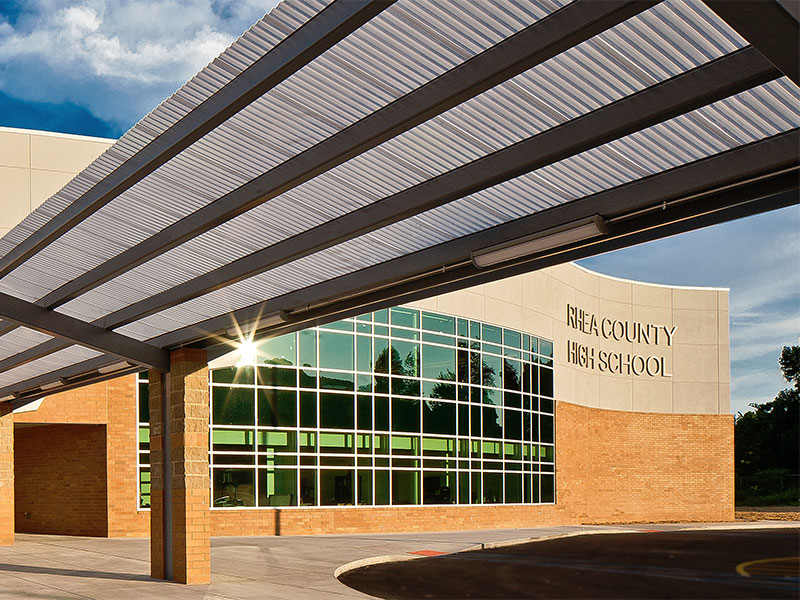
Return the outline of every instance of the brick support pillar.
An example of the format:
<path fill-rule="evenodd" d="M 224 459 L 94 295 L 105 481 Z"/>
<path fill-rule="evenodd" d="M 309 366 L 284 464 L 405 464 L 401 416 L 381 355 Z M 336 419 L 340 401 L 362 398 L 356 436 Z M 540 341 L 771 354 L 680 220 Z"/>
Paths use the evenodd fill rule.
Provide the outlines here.
<path fill-rule="evenodd" d="M 200 349 L 184 348 L 172 352 L 170 373 L 166 375 L 156 372 L 150 373 L 151 465 L 151 573 L 153 577 L 172 580 L 190 584 L 210 582 L 210 536 L 208 438 L 209 408 L 209 389 L 206 351 Z M 167 403 L 162 402 L 165 390 L 168 394 Z M 169 463 L 164 462 L 168 455 Z"/>
<path fill-rule="evenodd" d="M 14 419 L 11 406 L 7 404 L 0 404 L 0 546 L 14 545 L 15 516 L 14 495 Z"/>

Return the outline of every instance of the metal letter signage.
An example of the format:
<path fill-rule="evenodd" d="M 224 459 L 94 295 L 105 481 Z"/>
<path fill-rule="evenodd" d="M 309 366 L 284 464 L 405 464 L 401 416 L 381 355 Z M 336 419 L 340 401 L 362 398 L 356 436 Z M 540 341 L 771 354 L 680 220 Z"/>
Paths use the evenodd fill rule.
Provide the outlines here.
<path fill-rule="evenodd" d="M 625 342 L 657 346 L 661 345 L 672 346 L 677 327 L 602 317 L 567 303 L 566 308 L 566 326 L 586 335 L 616 342 Z M 599 350 L 592 346 L 567 339 L 567 362 L 585 368 L 605 373 L 625 375 L 657 377 L 672 377 L 671 373 L 667 372 L 665 357 L 661 355 L 644 355 L 621 351 Z"/>

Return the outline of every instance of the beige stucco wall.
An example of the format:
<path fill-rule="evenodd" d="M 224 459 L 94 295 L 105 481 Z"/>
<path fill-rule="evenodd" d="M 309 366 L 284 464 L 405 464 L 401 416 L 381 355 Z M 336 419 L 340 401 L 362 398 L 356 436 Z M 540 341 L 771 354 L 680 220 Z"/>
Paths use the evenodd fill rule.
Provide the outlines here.
<path fill-rule="evenodd" d="M 674 287 L 628 281 L 593 273 L 573 264 L 567 264 L 413 303 L 418 307 L 527 331 L 554 340 L 556 399 L 595 408 L 671 413 L 728 413 L 730 392 L 728 318 L 728 290 L 722 289 Z M 115 140 L 0 127 L 0 237 L 109 147 Z M 585 312 L 589 321 L 594 314 L 599 331 L 604 320 L 649 324 L 660 330 L 659 344 L 634 343 L 613 340 L 567 326 L 567 304 Z M 600 370 L 600 352 L 651 357 L 651 365 L 663 358 L 664 374 L 621 374 Z M 577 343 L 594 353 L 594 365 L 579 366 L 568 361 L 569 342 Z M 668 345 L 663 328 L 677 328 Z"/>
<path fill-rule="evenodd" d="M 0 238 L 4 235 L 44 201 L 55 193 L 112 144 L 115 140 L 83 136 L 0 127 Z"/>
<path fill-rule="evenodd" d="M 675 287 L 630 281 L 595 273 L 570 263 L 412 303 L 416 307 L 479 320 L 525 331 L 554 340 L 555 396 L 557 400 L 598 408 L 648 412 L 713 414 L 730 412 L 728 289 Z M 617 369 L 619 354 L 642 356 L 634 360 L 640 372 L 644 360 L 650 359 L 652 377 L 645 369 L 640 373 L 612 373 L 601 365 L 601 352 L 614 354 L 610 364 Z M 628 324 L 631 333 L 635 324 L 651 325 L 649 345 L 644 339 L 631 343 L 624 337 L 615 341 L 612 326 L 614 321 Z M 569 341 L 586 347 L 586 365 L 576 364 L 568 360 Z M 585 331 L 568 325 L 568 305 L 586 313 Z M 662 328 L 674 328 L 671 339 Z M 594 352 L 593 365 L 588 355 Z M 592 328 L 592 314 L 597 328 Z"/>

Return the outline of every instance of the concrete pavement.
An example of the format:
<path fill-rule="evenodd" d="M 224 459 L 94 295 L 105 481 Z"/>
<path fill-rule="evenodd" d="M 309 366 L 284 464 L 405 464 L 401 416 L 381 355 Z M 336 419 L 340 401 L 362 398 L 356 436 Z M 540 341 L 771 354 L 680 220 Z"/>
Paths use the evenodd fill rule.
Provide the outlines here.
<path fill-rule="evenodd" d="M 212 584 L 189 586 L 154 580 L 149 577 L 149 539 L 113 539 L 24 534 L 17 534 L 15 547 L 0 547 L 0 598 L 127 600 L 156 598 L 241 600 L 298 598 L 309 599 L 364 598 L 368 597 L 340 583 L 334 576 L 334 571 L 351 562 L 383 556 L 414 556 L 418 552 L 455 552 L 483 544 L 488 547 L 507 542 L 583 532 L 661 530 L 693 528 L 770 527 L 799 524 L 784 521 L 710 524 L 654 524 L 605 526 L 583 526 L 408 534 L 382 534 L 327 536 L 245 537 L 212 538 Z"/>

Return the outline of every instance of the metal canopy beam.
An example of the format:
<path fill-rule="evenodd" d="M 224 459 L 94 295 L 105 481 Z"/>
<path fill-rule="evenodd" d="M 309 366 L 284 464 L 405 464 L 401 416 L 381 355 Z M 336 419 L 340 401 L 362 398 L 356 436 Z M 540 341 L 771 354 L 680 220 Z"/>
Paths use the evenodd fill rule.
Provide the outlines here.
<path fill-rule="evenodd" d="M 20 394 L 18 398 L 10 402 L 13 409 L 18 409 L 45 396 L 63 392 L 127 375 L 136 373 L 142 370 L 140 367 L 132 367 L 106 374 L 95 371 L 77 376 L 63 385 L 57 388 L 50 388 L 45 391 L 38 391 L 32 390 L 25 394 Z M 0 392 L 0 397 L 5 396 Z"/>
<path fill-rule="evenodd" d="M 624 21 L 652 6 L 655 2 L 616 1 L 602 3 L 579 0 L 553 13 L 324 140 L 116 256 L 43 297 L 37 304 L 50 308 L 63 304 L 131 269 L 297 186 L 497 85 Z"/>
<path fill-rule="evenodd" d="M 796 0 L 789 10 L 783 5 L 775 0 L 705 0 L 708 6 L 797 85 L 800 85 L 800 25 L 797 14 L 798 6 Z"/>
<path fill-rule="evenodd" d="M 711 188 L 722 190 L 732 188 L 741 180 L 757 181 L 773 173 L 796 169 L 798 164 L 797 149 L 800 145 L 800 131 L 794 130 L 658 174 L 490 229 L 300 290 L 151 339 L 149 343 L 165 347 L 173 347 L 222 334 L 237 323 L 251 324 L 261 315 L 283 308 L 301 307 L 285 328 L 271 329 L 268 333 L 274 335 L 328 321 L 481 283 L 491 277 L 500 278 L 572 260 L 746 215 L 738 206 L 693 219 L 685 219 L 670 227 L 664 226 L 654 235 L 655 228 L 541 259 L 534 264 L 518 265 L 491 272 L 471 270 L 470 278 L 455 281 L 453 269 L 469 267 L 470 251 L 504 239 L 510 239 L 588 214 L 621 214 L 700 194 Z M 23 403 L 41 396 L 38 387 L 60 377 L 66 378 L 68 387 L 72 379 L 96 376 L 96 369 L 109 363 L 109 357 L 99 357 L 12 385 L 0 389 L 0 397 L 20 392 L 26 398 L 14 402 Z M 767 200 L 749 207 L 752 212 L 779 206 L 770 206 Z M 459 264 L 442 274 L 441 264 Z M 210 353 L 223 353 L 231 349 L 215 347 Z"/>
<path fill-rule="evenodd" d="M 222 223 L 407 130 L 619 23 L 649 8 L 654 2 L 597 2 L 577 0 L 384 107 L 223 197 L 213 202 L 48 294 L 35 304 L 48 308 L 54 308 Z M 287 244 L 279 244 L 191 281 L 96 320 L 92 324 L 108 329 L 116 328 L 207 292 L 229 284 L 287 261 L 264 261 L 264 255 L 280 257 Z M 32 361 L 69 346 L 60 339 L 53 339 L 0 361 L 0 372 Z M 295 247 L 316 236 L 306 234 Z M 328 246 L 337 242 L 335 238 L 325 241 Z"/>
<path fill-rule="evenodd" d="M 104 353 L 111 354 L 127 361 L 160 370 L 169 370 L 169 353 L 159 348 L 123 335 L 109 331 L 64 314 L 49 310 L 4 293 L 0 293 L 0 317 L 18 324 Z"/>
<path fill-rule="evenodd" d="M 57 337 L 12 355 L 4 359 L 0 360 L 0 373 L 10 369 L 33 361 L 70 346 L 72 344 Z"/>
<path fill-rule="evenodd" d="M 439 114 L 649 8 L 655 2 L 619 1 L 603 3 L 578 0 L 528 27 L 296 156 L 234 191 L 213 202 L 48 294 L 35 303 L 40 306 L 54 308 L 117 276 L 254 207 Z M 108 329 L 117 328 L 181 302 L 218 288 L 280 264 L 263 260 L 264 254 L 280 256 L 284 246 L 272 247 L 174 288 L 96 320 L 92 324 Z M 32 361 L 69 346 L 56 338 L 0 361 L 0 372 Z"/>
<path fill-rule="evenodd" d="M 110 314 L 97 322 L 107 329 L 119 327 L 178 304 L 349 240 L 595 147 L 776 78 L 781 74 L 753 48 L 745 48 L 665 81 L 426 181 L 303 232 Z"/>
<path fill-rule="evenodd" d="M 470 251 L 598 213 L 607 216 L 620 215 L 653 207 L 661 207 L 663 203 L 696 195 L 711 189 L 722 189 L 779 172 L 797 168 L 800 131 L 794 130 L 682 166 L 480 232 L 302 289 L 154 338 L 148 342 L 164 347 L 172 347 L 221 334 L 238 323 L 247 324 L 257 322 L 259 316 L 279 310 L 299 310 L 290 316 L 290 325 L 298 321 L 308 324 L 305 318 L 306 309 L 339 299 L 366 293 L 371 289 L 380 289 L 376 294 L 387 293 L 387 289 L 400 281 L 423 276 L 429 271 L 441 274 L 443 265 L 470 263 Z"/>
<path fill-rule="evenodd" d="M 283 327 L 271 329 L 270 335 L 278 335 L 322 323 L 432 296 L 521 274 L 535 270 L 653 240 L 799 203 L 797 187 L 790 191 L 775 191 L 787 183 L 776 178 L 774 183 L 755 182 L 741 188 L 720 191 L 706 196 L 702 202 L 705 212 L 697 215 L 695 206 L 683 206 L 666 218 L 662 212 L 657 211 L 632 220 L 612 238 L 556 253 L 489 270 L 478 269 L 466 261 L 449 272 L 438 269 L 413 282 L 400 282 L 388 287 L 300 313 L 294 321 Z M 47 393 L 58 392 L 133 372 L 139 369 L 129 369 L 109 375 L 97 374 L 96 369 L 109 361 L 107 357 L 101 357 L 0 389 L 0 397 L 24 391 L 12 404 L 16 409 L 43 395 L 38 387 L 58 377 L 70 377 L 63 387 Z M 233 350 L 230 346 L 213 345 L 209 349 L 209 360 Z M 791 173 L 792 185 L 796 185 L 796 173 Z"/>
<path fill-rule="evenodd" d="M 518 143 L 300 234 L 96 320 L 92 324 L 107 330 L 117 328 L 185 301 L 387 225 L 588 149 L 772 79 L 781 74 L 753 48 L 745 48 L 675 77 Z M 70 345 L 58 340 L 51 340 L 0 362 L 0 371 L 31 361 Z M 740 172 L 746 172 L 746 165 L 739 165 Z M 792 156 L 792 150 L 788 148 L 786 156 Z M 571 201 L 567 208 L 581 201 Z M 552 210 L 541 214 L 553 215 Z"/>
<path fill-rule="evenodd" d="M 16 409 L 20 405 L 41 397 L 45 394 L 49 395 L 98 381 L 115 377 L 128 373 L 141 371 L 141 367 L 122 367 L 118 370 L 106 373 L 101 373 L 97 370 L 120 361 L 116 358 L 104 355 L 83 361 L 69 366 L 0 388 L 0 399 L 12 395 L 18 397 L 11 403 Z M 60 380 L 65 381 L 63 386 L 42 391 L 41 386 Z"/>
<path fill-rule="evenodd" d="M 0 279 L 8 274 L 28 259 L 163 164 L 314 59 L 391 5 L 396 0 L 335 0 L 231 81 L 204 101 L 85 193 L 73 203 L 0 259 Z"/>
<path fill-rule="evenodd" d="M 632 224 L 637 230 L 622 232 L 610 238 L 548 254 L 539 258 L 520 261 L 511 265 L 487 270 L 477 268 L 469 262 L 448 272 L 444 272 L 440 269 L 412 282 L 399 283 L 385 289 L 346 299 L 303 313 L 297 321 L 269 331 L 270 336 L 280 335 L 315 325 L 353 316 L 372 310 L 376 310 L 443 294 L 461 289 L 511 277 L 558 264 L 620 249 L 712 225 L 798 204 L 800 196 L 796 188 L 790 191 L 784 191 L 725 207 L 710 209 L 701 214 L 683 214 L 680 210 L 667 221 L 662 223 L 663 215 L 655 213 Z M 217 345 L 209 348 L 209 360 L 231 351 L 231 347 Z M 720 195 L 730 195 L 735 203 L 735 194 L 723 191 Z M 728 199 L 718 198 L 715 204 L 728 202 Z"/>

